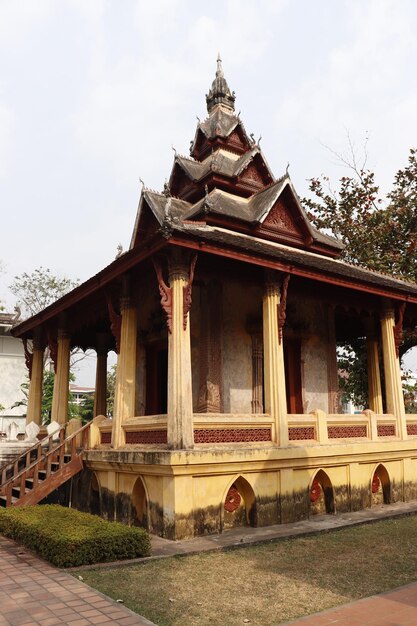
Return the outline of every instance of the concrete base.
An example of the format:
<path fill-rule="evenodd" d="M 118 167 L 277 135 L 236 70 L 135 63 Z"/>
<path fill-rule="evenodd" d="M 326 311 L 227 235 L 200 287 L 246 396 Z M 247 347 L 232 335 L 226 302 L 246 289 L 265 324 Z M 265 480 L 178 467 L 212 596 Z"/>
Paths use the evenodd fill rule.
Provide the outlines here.
<path fill-rule="evenodd" d="M 73 505 L 99 514 L 108 519 L 147 527 L 150 532 L 165 538 L 177 540 L 218 533 L 237 526 L 261 527 L 307 520 L 318 513 L 347 513 L 382 503 L 408 502 L 417 498 L 417 460 L 415 456 L 415 441 L 395 441 L 386 442 L 348 443 L 286 447 L 252 445 L 195 449 L 190 451 L 150 450 L 92 450 L 86 452 L 85 459 L 89 474 L 80 480 L 76 491 L 80 504 L 74 501 Z M 320 500 L 312 502 L 312 483 L 319 484 Z M 373 492 L 373 481 L 377 474 L 379 483 L 378 492 Z"/>

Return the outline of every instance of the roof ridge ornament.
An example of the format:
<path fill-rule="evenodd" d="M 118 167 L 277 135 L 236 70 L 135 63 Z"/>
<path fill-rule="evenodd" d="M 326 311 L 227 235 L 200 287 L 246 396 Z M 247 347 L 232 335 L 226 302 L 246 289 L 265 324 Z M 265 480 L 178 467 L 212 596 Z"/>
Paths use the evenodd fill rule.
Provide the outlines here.
<path fill-rule="evenodd" d="M 221 58 L 219 52 L 217 59 L 217 66 L 215 78 L 209 92 L 206 96 L 207 108 L 209 115 L 217 105 L 221 105 L 230 111 L 234 112 L 235 93 L 231 91 L 225 78 Z"/>

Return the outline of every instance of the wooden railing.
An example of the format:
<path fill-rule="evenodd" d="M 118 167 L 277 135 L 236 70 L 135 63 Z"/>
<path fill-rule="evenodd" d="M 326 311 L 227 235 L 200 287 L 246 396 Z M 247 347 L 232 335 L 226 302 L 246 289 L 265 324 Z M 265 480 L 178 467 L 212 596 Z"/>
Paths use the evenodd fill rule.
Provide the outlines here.
<path fill-rule="evenodd" d="M 50 435 L 33 446 L 13 462 L 3 468 L 0 486 L 0 495 L 5 501 L 5 506 L 11 506 L 13 498 L 13 490 L 18 491 L 16 505 L 34 504 L 42 499 L 66 480 L 82 469 L 82 454 L 89 444 L 89 433 L 91 422 L 85 425 L 65 438 L 65 427 L 60 428 L 58 441 L 56 441 L 57 433 Z M 28 481 L 31 485 L 30 489 L 27 485 Z M 37 457 L 32 461 L 33 456 Z"/>

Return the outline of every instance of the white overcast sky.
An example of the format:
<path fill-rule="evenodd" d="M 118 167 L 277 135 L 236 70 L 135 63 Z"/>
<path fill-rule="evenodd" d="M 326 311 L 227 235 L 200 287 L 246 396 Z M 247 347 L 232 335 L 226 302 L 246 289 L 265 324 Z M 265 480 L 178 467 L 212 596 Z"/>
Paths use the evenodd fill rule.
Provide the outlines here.
<path fill-rule="evenodd" d="M 221 53 L 225 74 L 248 132 L 262 137 L 261 146 L 276 177 L 283 173 L 289 161 L 290 173 L 300 196 L 307 195 L 308 178 L 325 173 L 336 179 L 344 173 L 324 145 L 339 151 L 346 150 L 348 131 L 359 148 L 369 133 L 369 162 L 384 189 L 388 189 L 396 171 L 407 162 L 409 148 L 417 145 L 417 2 L 411 0 L 220 0 L 0 0 L 0 257 L 4 270 L 0 277 L 0 299 L 11 310 L 15 301 L 7 289 L 14 275 L 43 266 L 57 273 L 84 280 L 114 259 L 118 243 L 128 248 L 140 191 L 139 176 L 148 187 L 160 190 L 170 173 L 173 157 L 172 147 L 187 155 L 197 120 L 206 116 L 205 96 L 214 77 L 217 52 Z"/>

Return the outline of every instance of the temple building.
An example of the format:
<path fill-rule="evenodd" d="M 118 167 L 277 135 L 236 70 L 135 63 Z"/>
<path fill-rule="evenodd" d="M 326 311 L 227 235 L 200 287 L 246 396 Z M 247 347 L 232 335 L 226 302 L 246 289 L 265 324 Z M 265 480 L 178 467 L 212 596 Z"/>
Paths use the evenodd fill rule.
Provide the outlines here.
<path fill-rule="evenodd" d="M 131 524 L 140 524 L 167 538 L 180 539 L 223 530 L 236 525 L 261 526 L 304 519 L 313 514 L 353 511 L 378 503 L 417 499 L 417 415 L 405 415 L 399 356 L 403 328 L 414 329 L 417 323 L 417 285 L 341 261 L 342 245 L 338 240 L 317 230 L 304 211 L 288 173 L 275 179 L 261 149 L 235 112 L 235 96 L 227 84 L 219 58 L 215 78 L 206 97 L 208 117 L 198 124 L 188 157 L 176 154 L 169 179 L 162 192 L 142 189 L 129 250 L 111 264 L 40 313 L 14 327 L 13 334 L 23 340 L 31 376 L 27 421 L 40 424 L 43 354 L 48 345 L 56 370 L 52 418 L 63 426 L 68 418 L 69 359 L 72 348 L 93 349 L 97 352 L 95 415 L 82 449 L 82 469 L 77 465 L 71 505 Z M 368 405 L 361 414 L 341 414 L 336 343 L 363 337 L 367 347 Z M 113 417 L 106 415 L 106 360 L 110 349 L 118 354 Z M 47 476 L 38 498 L 34 481 L 32 502 L 39 501 L 47 491 Z M 26 486 L 8 501 L 18 505 L 20 497 L 27 500 Z"/>

